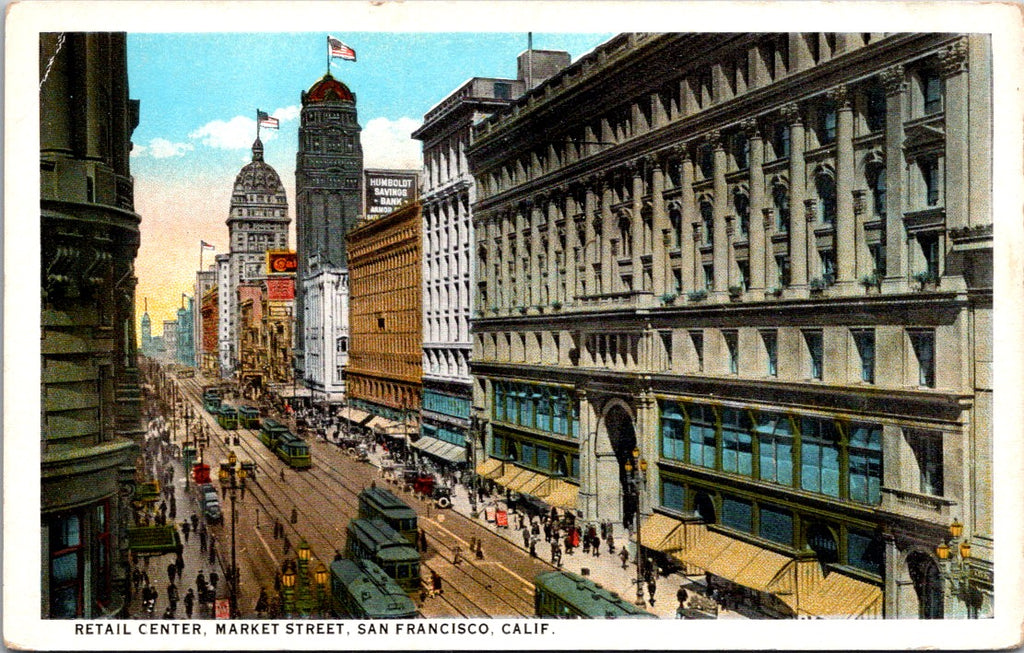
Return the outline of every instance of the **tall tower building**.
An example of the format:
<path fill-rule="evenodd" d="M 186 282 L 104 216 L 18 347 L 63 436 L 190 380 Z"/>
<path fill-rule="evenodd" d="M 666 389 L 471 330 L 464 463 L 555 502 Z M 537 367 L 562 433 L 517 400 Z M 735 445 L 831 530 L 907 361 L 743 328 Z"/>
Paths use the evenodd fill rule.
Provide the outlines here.
<path fill-rule="evenodd" d="M 294 358 L 297 378 L 302 378 L 318 400 L 340 399 L 344 389 L 342 372 L 348 356 L 348 282 L 345 237 L 359 218 L 361 206 L 360 184 L 363 162 L 355 94 L 343 83 L 328 73 L 300 96 L 302 104 L 296 165 L 296 200 L 298 269 L 296 291 Z"/>
<path fill-rule="evenodd" d="M 141 332 L 141 349 L 144 356 L 151 356 L 152 340 L 151 318 L 148 313 L 148 301 L 147 301 L 140 324 Z"/>
<path fill-rule="evenodd" d="M 288 206 L 285 191 L 276 170 L 264 161 L 264 148 L 258 136 L 252 147 L 252 161 L 244 166 L 236 177 L 227 222 L 229 230 L 229 273 L 228 286 L 221 299 L 226 306 L 227 325 L 227 361 L 222 361 L 222 373 L 230 374 L 234 370 L 238 352 L 238 302 L 236 291 L 239 283 L 247 283 L 265 276 L 266 254 L 267 250 L 284 250 L 288 248 Z"/>
<path fill-rule="evenodd" d="M 134 261 L 138 251 L 140 217 L 135 213 L 129 157 L 131 135 L 139 120 L 139 102 L 129 99 L 125 33 L 47 33 L 39 37 L 41 281 L 41 365 L 40 518 L 38 536 L 41 566 L 40 607 L 43 619 L 125 617 L 128 603 L 128 537 L 136 460 L 143 431 L 140 413 L 141 399 L 136 358 Z"/>

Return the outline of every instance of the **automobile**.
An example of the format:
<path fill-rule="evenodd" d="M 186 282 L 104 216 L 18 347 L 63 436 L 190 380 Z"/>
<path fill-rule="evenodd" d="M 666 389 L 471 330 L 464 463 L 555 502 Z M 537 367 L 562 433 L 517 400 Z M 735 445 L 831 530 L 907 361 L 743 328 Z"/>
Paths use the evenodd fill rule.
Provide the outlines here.
<path fill-rule="evenodd" d="M 223 520 L 223 515 L 219 501 L 212 501 L 204 504 L 203 514 L 208 523 L 219 523 Z"/>

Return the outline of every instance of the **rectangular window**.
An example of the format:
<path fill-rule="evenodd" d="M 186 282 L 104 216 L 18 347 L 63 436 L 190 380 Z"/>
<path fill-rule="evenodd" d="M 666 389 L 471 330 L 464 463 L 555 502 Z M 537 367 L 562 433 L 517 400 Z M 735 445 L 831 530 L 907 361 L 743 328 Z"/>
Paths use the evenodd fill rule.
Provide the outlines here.
<path fill-rule="evenodd" d="M 753 426 L 748 411 L 732 408 L 722 408 L 722 470 L 749 476 L 753 475 L 753 440 L 752 436 Z"/>
<path fill-rule="evenodd" d="M 792 424 L 788 416 L 783 414 L 762 412 L 757 414 L 755 425 L 758 440 L 760 479 L 785 485 L 792 485 L 793 479 L 793 445 L 794 441 Z"/>
<path fill-rule="evenodd" d="M 849 496 L 851 500 L 872 505 L 880 504 L 882 477 L 882 426 L 870 424 L 850 424 L 848 457 L 849 461 Z"/>
<path fill-rule="evenodd" d="M 861 380 L 868 383 L 874 383 L 875 375 L 875 335 L 873 329 L 857 329 L 851 331 L 860 360 L 861 364 Z"/>
<path fill-rule="evenodd" d="M 918 364 L 918 385 L 925 387 L 935 387 L 935 330 L 915 330 L 908 333 Z"/>
<path fill-rule="evenodd" d="M 685 417 L 680 405 L 674 402 L 661 401 L 661 452 L 663 457 L 674 460 L 685 460 Z"/>
<path fill-rule="evenodd" d="M 50 525 L 50 618 L 71 618 L 80 617 L 82 613 L 82 580 L 83 552 L 80 519 L 77 513 L 54 517 Z"/>
<path fill-rule="evenodd" d="M 551 460 L 550 449 L 546 447 L 538 446 L 536 450 L 536 466 L 543 470 L 550 470 L 550 464 Z"/>
<path fill-rule="evenodd" d="M 887 108 L 884 88 L 879 84 L 874 84 L 868 88 L 866 95 L 866 121 L 869 132 L 877 132 L 881 131 L 885 128 Z"/>
<path fill-rule="evenodd" d="M 505 455 L 505 437 L 498 435 L 492 435 L 491 446 L 491 454 L 497 458 L 504 459 Z"/>
<path fill-rule="evenodd" d="M 886 247 L 884 243 L 877 243 L 869 246 L 869 250 L 872 260 L 875 274 L 880 278 L 884 278 L 887 272 Z"/>
<path fill-rule="evenodd" d="M 536 466 L 536 445 L 525 442 L 521 446 L 521 455 L 520 462 L 527 466 Z"/>
<path fill-rule="evenodd" d="M 925 191 L 925 198 L 926 206 L 930 207 L 939 205 L 940 188 L 939 169 L 938 159 L 934 157 L 928 157 L 919 159 L 918 163 Z"/>
<path fill-rule="evenodd" d="M 704 289 L 709 292 L 713 291 L 714 271 L 714 267 L 711 263 L 703 265 L 704 279 Z"/>
<path fill-rule="evenodd" d="M 685 511 L 685 489 L 682 483 L 664 478 L 661 482 L 661 506 L 667 509 L 679 512 Z"/>
<path fill-rule="evenodd" d="M 778 288 L 785 288 L 789 286 L 790 282 L 790 260 L 788 255 L 778 255 L 775 257 L 777 281 Z"/>
<path fill-rule="evenodd" d="M 939 257 L 940 250 L 939 241 L 939 234 L 935 232 L 925 232 L 918 234 L 917 238 L 925 264 L 925 270 L 934 281 L 938 281 L 940 272 Z"/>
<path fill-rule="evenodd" d="M 766 369 L 767 374 L 772 377 L 777 377 L 778 373 L 778 351 L 777 332 L 773 330 L 760 331 L 765 350 L 767 364 Z"/>
<path fill-rule="evenodd" d="M 723 525 L 736 530 L 748 533 L 752 531 L 753 524 L 752 517 L 752 502 L 732 498 L 725 496 L 722 500 L 721 523 Z"/>
<path fill-rule="evenodd" d="M 554 406 L 553 404 L 554 412 L 552 420 L 554 432 L 563 435 L 567 433 L 568 419 L 568 407 L 569 399 L 565 390 L 557 390 L 553 396 Z"/>
<path fill-rule="evenodd" d="M 836 264 L 835 251 L 831 249 L 826 250 L 819 250 L 819 255 L 822 273 L 822 280 L 828 285 L 834 284 L 836 276 Z"/>
<path fill-rule="evenodd" d="M 495 82 L 493 87 L 495 99 L 507 100 L 511 99 L 511 84 L 504 82 Z"/>
<path fill-rule="evenodd" d="M 716 429 L 714 409 L 710 406 L 689 404 L 687 408 L 690 417 L 689 430 L 689 463 L 709 468 L 715 468 L 715 456 L 716 442 L 715 433 Z"/>
<path fill-rule="evenodd" d="M 571 462 L 570 477 L 574 479 L 580 479 L 580 456 L 576 454 L 572 454 L 570 461 Z"/>
<path fill-rule="evenodd" d="M 749 288 L 749 261 L 737 261 L 737 268 L 739 275 L 738 284 L 745 293 Z"/>
<path fill-rule="evenodd" d="M 689 332 L 689 334 L 692 341 L 697 362 L 697 367 L 699 372 L 704 372 L 704 344 L 703 331 L 697 330 L 693 330 Z"/>
<path fill-rule="evenodd" d="M 944 492 L 942 439 L 940 432 L 926 431 L 907 431 L 906 436 L 918 466 L 918 492 L 934 496 L 943 496 Z"/>
<path fill-rule="evenodd" d="M 834 142 L 836 138 L 836 124 L 837 117 L 836 108 L 833 103 L 829 102 L 819 108 L 818 113 L 818 131 L 819 145 L 826 145 Z"/>
<path fill-rule="evenodd" d="M 772 144 L 776 159 L 781 159 L 790 156 L 790 127 L 782 121 L 775 123 L 772 135 Z"/>
<path fill-rule="evenodd" d="M 762 538 L 786 545 L 792 545 L 794 528 L 792 513 L 783 509 L 759 504 L 759 526 L 758 535 Z"/>
<path fill-rule="evenodd" d="M 882 544 L 874 534 L 866 532 L 850 529 L 847 535 L 847 564 L 878 576 L 882 576 L 883 568 L 883 551 Z"/>
<path fill-rule="evenodd" d="M 942 111 L 942 82 L 937 72 L 933 71 L 926 71 L 921 74 L 924 114 L 927 115 L 932 115 Z"/>
<path fill-rule="evenodd" d="M 809 378 L 815 380 L 821 380 L 823 377 L 823 338 L 822 331 L 818 330 L 803 331 L 808 354 L 809 372 Z"/>
<path fill-rule="evenodd" d="M 728 371 L 732 374 L 738 374 L 738 333 L 735 331 L 722 331 L 727 351 L 728 365 Z"/>
<path fill-rule="evenodd" d="M 835 497 L 840 497 L 839 433 L 833 420 L 804 417 L 801 421 L 801 488 L 808 491 L 816 492 Z"/>
<path fill-rule="evenodd" d="M 549 392 L 545 387 L 534 392 L 533 397 L 537 407 L 537 418 L 536 427 L 540 430 L 551 431 L 551 400 Z"/>

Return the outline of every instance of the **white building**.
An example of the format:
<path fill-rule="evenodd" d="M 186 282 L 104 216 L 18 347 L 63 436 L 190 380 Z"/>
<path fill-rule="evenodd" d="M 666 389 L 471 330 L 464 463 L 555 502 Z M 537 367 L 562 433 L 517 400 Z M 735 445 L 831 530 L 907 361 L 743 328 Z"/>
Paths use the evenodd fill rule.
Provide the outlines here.
<path fill-rule="evenodd" d="M 347 269 L 315 268 L 310 276 L 302 281 L 305 300 L 303 326 L 305 334 L 305 384 L 312 390 L 314 401 L 338 402 L 344 398 L 344 369 L 348 362 L 349 335 L 348 318 L 349 311 L 348 276 Z"/>
<path fill-rule="evenodd" d="M 222 377 L 229 377 L 232 372 L 232 361 L 236 352 L 236 348 L 231 338 L 230 317 L 231 306 L 228 301 L 227 297 L 234 294 L 231 286 L 230 263 L 230 256 L 226 254 L 217 254 L 216 259 L 217 286 L 219 295 L 218 300 L 218 340 L 219 362 Z"/>

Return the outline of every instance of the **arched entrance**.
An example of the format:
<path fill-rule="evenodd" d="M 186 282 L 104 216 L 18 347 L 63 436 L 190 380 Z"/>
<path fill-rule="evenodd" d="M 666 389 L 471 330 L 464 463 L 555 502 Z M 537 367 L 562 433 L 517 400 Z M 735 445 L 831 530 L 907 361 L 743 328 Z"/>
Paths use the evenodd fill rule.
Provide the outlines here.
<path fill-rule="evenodd" d="M 624 465 L 631 458 L 633 449 L 638 446 L 632 417 L 624 403 L 616 402 L 606 413 L 604 419 L 604 429 L 607 439 L 604 443 L 599 443 L 597 454 L 597 474 L 596 478 L 598 507 L 598 518 L 602 520 L 622 521 L 628 528 L 633 522 L 637 508 L 637 497 L 629 490 Z M 612 479 L 617 479 L 619 483 L 614 483 Z"/>
<path fill-rule="evenodd" d="M 942 619 L 944 615 L 943 603 L 944 599 L 943 581 L 935 561 L 928 555 L 919 551 L 914 551 L 907 556 L 906 562 L 907 568 L 918 602 L 918 618 L 923 619 Z"/>

